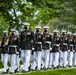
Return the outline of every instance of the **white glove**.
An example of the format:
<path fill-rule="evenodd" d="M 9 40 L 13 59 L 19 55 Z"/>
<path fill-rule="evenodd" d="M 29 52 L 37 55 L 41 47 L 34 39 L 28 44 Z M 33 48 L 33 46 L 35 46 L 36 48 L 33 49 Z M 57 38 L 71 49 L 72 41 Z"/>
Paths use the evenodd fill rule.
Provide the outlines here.
<path fill-rule="evenodd" d="M 19 55 L 19 52 L 16 52 L 17 55 Z"/>
<path fill-rule="evenodd" d="M 50 48 L 50 52 L 52 50 L 51 46 Z"/>
<path fill-rule="evenodd" d="M 32 50 L 35 50 L 35 48 L 32 48 Z"/>
<path fill-rule="evenodd" d="M 72 51 L 75 52 L 75 50 Z"/>
<path fill-rule="evenodd" d="M 5 41 L 5 45 L 8 45 L 7 41 L 6 43 Z"/>
<path fill-rule="evenodd" d="M 70 50 L 67 51 L 70 52 Z"/>
<path fill-rule="evenodd" d="M 59 52 L 62 52 L 60 49 Z"/>

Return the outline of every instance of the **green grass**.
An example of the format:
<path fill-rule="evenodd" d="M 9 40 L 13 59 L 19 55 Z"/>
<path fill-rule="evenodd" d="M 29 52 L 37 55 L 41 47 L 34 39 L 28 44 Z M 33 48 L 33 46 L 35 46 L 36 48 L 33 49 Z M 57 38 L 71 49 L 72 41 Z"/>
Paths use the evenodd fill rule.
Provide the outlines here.
<path fill-rule="evenodd" d="M 53 70 L 41 71 L 37 71 L 31 72 L 20 74 L 14 74 L 17 75 L 76 75 L 76 69 L 61 69 L 57 70 Z"/>
<path fill-rule="evenodd" d="M 72 68 L 70 69 L 64 69 L 52 70 L 40 71 L 35 71 L 26 73 L 18 74 L 14 74 L 17 75 L 76 75 L 76 68 Z M 3 68 L 3 66 L 1 62 L 1 59 L 0 61 L 0 68 Z M 8 64 L 10 65 L 9 62 Z"/>
<path fill-rule="evenodd" d="M 0 58 L 0 69 L 3 68 L 3 65 Z M 10 66 L 10 63 L 8 61 L 8 66 Z"/>
<path fill-rule="evenodd" d="M 0 69 L 3 68 L 3 65 L 0 58 Z M 8 65 L 10 68 L 10 63 L 8 61 Z M 22 62 L 19 63 L 22 64 Z"/>
<path fill-rule="evenodd" d="M 26 73 L 16 74 L 14 75 L 76 75 L 76 68 L 71 69 L 73 68 L 69 69 L 64 69 L 52 70 L 40 71 L 35 71 Z M 3 66 L 0 60 L 0 68 L 3 68 Z"/>
<path fill-rule="evenodd" d="M 3 68 L 3 66 L 0 58 L 0 68 Z"/>

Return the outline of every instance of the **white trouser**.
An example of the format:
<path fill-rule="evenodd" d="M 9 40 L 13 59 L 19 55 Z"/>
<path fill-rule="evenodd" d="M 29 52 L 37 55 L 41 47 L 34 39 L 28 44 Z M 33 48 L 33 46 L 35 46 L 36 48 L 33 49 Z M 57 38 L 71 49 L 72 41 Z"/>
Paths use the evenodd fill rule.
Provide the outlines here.
<path fill-rule="evenodd" d="M 74 52 L 74 66 L 76 66 L 76 52 Z"/>
<path fill-rule="evenodd" d="M 69 56 L 69 66 L 72 66 L 73 60 L 73 51 L 70 51 Z"/>
<path fill-rule="evenodd" d="M 63 66 L 66 67 L 67 65 L 67 51 L 63 51 L 62 53 L 63 61 Z"/>
<path fill-rule="evenodd" d="M 50 53 L 49 64 L 49 68 L 52 68 L 53 63 L 54 59 L 54 53 L 52 52 Z"/>
<path fill-rule="evenodd" d="M 59 65 L 59 52 L 53 52 L 51 53 L 50 54 L 50 59 L 49 64 L 49 68 L 52 68 L 52 64 L 55 68 L 56 67 Z"/>
<path fill-rule="evenodd" d="M 36 53 L 38 54 L 37 58 L 37 62 L 38 66 L 37 64 L 38 68 L 36 69 L 40 70 L 41 68 L 41 53 L 43 52 L 39 51 Z"/>
<path fill-rule="evenodd" d="M 59 52 L 51 52 L 50 55 L 49 68 L 52 68 L 52 64 L 55 68 L 56 67 L 59 65 Z"/>
<path fill-rule="evenodd" d="M 55 52 L 54 55 L 54 67 L 57 67 L 59 64 L 59 52 Z"/>
<path fill-rule="evenodd" d="M 16 65 L 18 69 L 17 69 L 19 72 L 20 63 L 20 59 L 19 55 L 16 55 Z"/>
<path fill-rule="evenodd" d="M 4 71 L 5 73 L 8 68 L 8 64 L 7 66 L 8 62 L 8 54 L 1 54 L 1 60 L 4 67 Z"/>
<path fill-rule="evenodd" d="M 30 65 L 30 62 L 31 50 L 21 50 L 21 57 L 23 64 L 23 70 L 28 71 L 30 70 L 28 69 Z"/>
<path fill-rule="evenodd" d="M 10 69 L 11 70 L 9 71 L 14 73 L 16 68 L 17 68 L 16 63 L 16 54 L 9 54 L 9 61 L 11 65 Z"/>
<path fill-rule="evenodd" d="M 37 52 L 35 50 L 32 55 L 31 64 L 31 69 L 35 70 L 35 69 L 37 65 Z"/>
<path fill-rule="evenodd" d="M 60 60 L 59 65 L 62 66 L 63 66 L 63 52 L 61 51 L 59 55 L 59 62 Z"/>
<path fill-rule="evenodd" d="M 44 50 L 44 67 L 47 69 L 49 65 L 49 58 L 50 50 L 48 49 L 49 50 Z"/>
<path fill-rule="evenodd" d="M 70 50 L 68 50 L 67 53 L 67 66 L 69 64 L 70 58 Z"/>
<path fill-rule="evenodd" d="M 35 70 L 35 69 L 37 65 L 37 69 L 40 70 L 41 68 L 41 51 L 35 51 L 33 55 L 33 61 L 31 67 L 31 69 Z"/>
<path fill-rule="evenodd" d="M 44 61 L 45 63 L 44 56 L 45 58 L 44 54 L 44 50 L 42 50 L 41 60 L 42 68 L 43 70 L 44 66 Z"/>

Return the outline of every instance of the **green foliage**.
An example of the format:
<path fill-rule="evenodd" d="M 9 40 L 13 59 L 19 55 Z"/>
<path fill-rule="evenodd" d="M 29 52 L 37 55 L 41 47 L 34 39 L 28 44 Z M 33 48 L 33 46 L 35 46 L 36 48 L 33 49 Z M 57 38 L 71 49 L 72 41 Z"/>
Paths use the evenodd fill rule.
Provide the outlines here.
<path fill-rule="evenodd" d="M 0 59 L 0 69 L 3 68 L 3 65 Z"/>
<path fill-rule="evenodd" d="M 19 30 L 21 29 L 18 29 L 22 27 L 22 23 L 25 21 L 27 21 L 31 23 L 31 29 L 35 30 L 35 26 L 39 24 L 43 27 L 43 26 L 48 24 L 50 27 L 51 28 L 50 31 L 52 32 L 56 27 L 58 24 L 58 29 L 61 30 L 63 26 L 66 26 L 65 30 L 66 28 L 71 29 L 72 32 L 75 32 L 76 28 L 75 26 L 76 22 L 76 1 L 74 0 L 73 1 L 69 0 L 65 1 L 67 0 L 3 0 L 5 1 L 1 0 L 0 1 L 0 26 L 1 24 L 0 29 L 2 30 L 0 30 L 1 32 L 9 26 L 9 32 L 10 30 L 10 29 L 16 26 L 18 28 L 15 28 Z M 49 25 L 50 23 L 52 25 Z M 2 34 L 1 35 L 2 37 Z"/>
<path fill-rule="evenodd" d="M 4 19 L 4 18 L 0 12 L 0 39 L 1 39 L 3 34 L 3 30 L 7 30 L 5 29 L 8 28 L 9 24 L 8 20 L 6 23 Z"/>

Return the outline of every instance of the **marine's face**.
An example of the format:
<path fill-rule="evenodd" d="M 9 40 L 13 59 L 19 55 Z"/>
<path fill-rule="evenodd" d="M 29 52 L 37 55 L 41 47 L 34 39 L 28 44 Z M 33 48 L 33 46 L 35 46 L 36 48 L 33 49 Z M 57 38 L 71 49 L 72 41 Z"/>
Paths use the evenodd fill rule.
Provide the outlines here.
<path fill-rule="evenodd" d="M 66 32 L 63 32 L 62 35 L 65 36 L 66 34 Z"/>
<path fill-rule="evenodd" d="M 36 30 L 36 33 L 39 33 L 40 31 L 40 29 L 38 27 Z"/>
<path fill-rule="evenodd" d="M 72 34 L 68 34 L 68 37 L 72 36 L 70 35 Z"/>
<path fill-rule="evenodd" d="M 24 28 L 26 29 L 24 30 L 26 30 L 30 29 L 29 28 L 28 24 L 27 26 L 26 24 Z"/>
<path fill-rule="evenodd" d="M 12 36 L 17 34 L 16 33 L 14 30 L 12 33 Z"/>
<path fill-rule="evenodd" d="M 48 28 L 44 28 L 44 32 L 48 32 Z"/>
<path fill-rule="evenodd" d="M 8 33 L 4 33 L 4 36 L 8 36 Z"/>
<path fill-rule="evenodd" d="M 57 35 L 59 33 L 55 32 L 54 31 L 54 35 Z"/>

